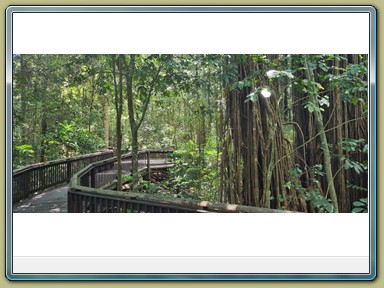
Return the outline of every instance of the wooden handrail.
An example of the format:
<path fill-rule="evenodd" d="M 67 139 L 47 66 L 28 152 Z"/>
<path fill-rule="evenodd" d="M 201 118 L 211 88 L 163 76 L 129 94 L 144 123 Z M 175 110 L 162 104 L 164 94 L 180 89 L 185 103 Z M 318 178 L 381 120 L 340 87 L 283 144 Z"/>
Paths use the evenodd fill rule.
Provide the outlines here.
<path fill-rule="evenodd" d="M 34 193 L 38 193 L 43 191 L 48 188 L 69 182 L 74 173 L 75 173 L 89 163 L 95 161 L 106 158 L 110 158 L 114 155 L 114 151 L 104 151 L 68 158 L 50 161 L 45 163 L 38 163 L 17 169 L 13 171 L 13 179 L 12 200 L 13 204 L 30 196 Z"/>
<path fill-rule="evenodd" d="M 80 185 L 80 178 L 90 171 L 92 169 L 101 166 L 105 164 L 113 163 L 117 161 L 117 156 L 91 163 L 76 173 L 75 173 L 71 179 L 69 186 L 78 185 L 82 187 L 85 187 Z M 171 150 L 159 150 L 149 149 L 147 150 L 140 150 L 137 155 L 141 155 L 146 154 L 149 152 L 151 154 L 159 153 L 164 154 L 173 153 L 173 151 Z M 132 157 L 132 153 L 130 152 L 122 155 L 122 160 Z"/>
<path fill-rule="evenodd" d="M 80 160 L 87 159 L 97 156 L 109 154 L 113 155 L 114 151 L 100 151 L 102 152 L 98 152 L 87 154 L 71 157 L 43 162 L 36 163 L 29 165 L 16 169 L 13 170 L 13 175 L 15 175 L 30 169 L 57 164 L 64 163 L 71 161 L 71 162 Z"/>
<path fill-rule="evenodd" d="M 91 171 L 106 164 L 117 162 L 117 157 L 107 159 L 95 162 L 88 165 L 73 176 L 69 184 L 68 197 L 69 201 L 68 206 L 69 212 L 86 212 L 88 206 L 99 201 L 97 204 L 100 210 L 117 210 L 116 206 L 110 207 L 107 201 L 117 201 L 119 204 L 115 204 L 120 208 L 120 203 L 131 203 L 139 201 L 144 206 L 143 211 L 151 210 L 148 207 L 173 207 L 174 210 L 180 212 L 193 210 L 197 212 L 236 213 L 284 213 L 289 211 L 265 208 L 223 203 L 214 203 L 207 201 L 203 201 L 187 199 L 173 198 L 143 193 L 139 193 L 125 192 L 81 185 L 81 177 L 92 177 Z M 138 152 L 141 155 L 147 153 L 147 156 L 156 153 L 170 153 L 174 151 L 162 150 L 146 150 Z M 122 160 L 131 157 L 131 153 L 122 156 Z M 108 187 L 107 183 L 102 183 L 104 187 Z M 75 199 L 75 203 L 71 203 L 71 199 Z M 141 171 L 146 171 L 145 166 Z M 75 197 L 78 192 L 79 197 Z M 103 198 L 106 201 L 104 205 Z M 148 158 L 146 163 L 149 163 Z M 89 208 L 90 212 L 93 209 Z M 102 208 L 99 207 L 106 206 Z"/>

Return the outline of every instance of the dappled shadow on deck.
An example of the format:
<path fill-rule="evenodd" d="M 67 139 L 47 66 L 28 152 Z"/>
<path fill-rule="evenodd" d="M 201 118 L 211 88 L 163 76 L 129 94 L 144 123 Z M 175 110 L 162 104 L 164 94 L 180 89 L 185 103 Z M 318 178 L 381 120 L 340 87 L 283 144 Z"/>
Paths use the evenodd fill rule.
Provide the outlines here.
<path fill-rule="evenodd" d="M 67 196 L 68 186 L 63 186 L 41 193 L 37 194 L 14 205 L 13 210 L 14 213 L 67 213 Z"/>

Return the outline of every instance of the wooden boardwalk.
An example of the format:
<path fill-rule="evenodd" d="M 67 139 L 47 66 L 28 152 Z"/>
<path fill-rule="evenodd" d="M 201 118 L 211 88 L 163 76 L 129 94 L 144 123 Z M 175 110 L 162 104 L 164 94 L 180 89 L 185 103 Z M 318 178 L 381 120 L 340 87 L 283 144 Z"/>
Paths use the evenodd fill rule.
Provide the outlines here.
<path fill-rule="evenodd" d="M 67 213 L 67 197 L 68 185 L 60 187 L 41 193 L 37 194 L 30 198 L 26 199 L 19 203 L 14 205 L 13 210 L 14 213 Z"/>
<path fill-rule="evenodd" d="M 13 206 L 13 212 L 16 213 L 67 213 L 67 197 L 68 185 L 65 185 L 48 190 L 41 193 L 36 193 L 33 196 L 18 203 Z M 123 161 L 123 175 L 129 175 L 131 172 L 131 159 L 127 159 Z M 117 174 L 117 170 L 116 165 L 111 169 L 103 172 L 104 176 L 110 175 L 110 179 L 115 179 Z M 150 161 L 151 166 L 162 165 L 166 163 L 164 159 L 156 159 Z M 139 169 L 147 166 L 145 160 L 139 160 Z"/>

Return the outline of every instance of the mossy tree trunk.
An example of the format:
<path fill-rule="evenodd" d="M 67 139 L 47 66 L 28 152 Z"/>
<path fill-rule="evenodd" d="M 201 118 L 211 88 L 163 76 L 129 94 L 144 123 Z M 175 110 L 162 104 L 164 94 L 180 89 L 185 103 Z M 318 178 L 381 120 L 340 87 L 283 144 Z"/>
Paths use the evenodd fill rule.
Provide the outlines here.
<path fill-rule="evenodd" d="M 227 202 L 245 205 L 300 211 L 306 211 L 306 204 L 295 189 L 287 189 L 284 185 L 290 178 L 290 171 L 294 165 L 290 156 L 291 151 L 283 132 L 279 110 L 278 100 L 281 95 L 277 95 L 279 90 L 273 91 L 273 95 L 269 98 L 265 98 L 258 93 L 253 102 L 246 97 L 256 88 L 254 84 L 236 89 L 229 88 L 236 82 L 243 82 L 252 75 L 257 75 L 256 71 L 267 70 L 266 63 L 255 61 L 254 59 L 235 56 L 229 66 L 237 65 L 236 76 L 231 79 L 225 88 L 228 123 L 226 127 L 226 133 L 223 148 L 221 170 L 222 177 L 221 192 L 221 199 Z M 269 84 L 268 78 L 263 74 L 259 73 L 254 82 L 261 86 Z"/>
<path fill-rule="evenodd" d="M 333 204 L 334 208 L 334 212 L 339 213 L 338 203 L 338 199 L 334 184 L 332 169 L 332 161 L 327 139 L 324 127 L 323 118 L 318 101 L 313 70 L 314 69 L 311 65 L 310 60 L 308 55 L 304 55 L 304 59 L 307 79 L 311 82 L 312 89 L 309 92 L 309 102 L 314 108 L 313 112 L 315 123 L 320 140 L 322 150 L 324 154 L 324 170 L 326 177 L 327 185 L 326 194 L 330 193 L 329 194 Z"/>

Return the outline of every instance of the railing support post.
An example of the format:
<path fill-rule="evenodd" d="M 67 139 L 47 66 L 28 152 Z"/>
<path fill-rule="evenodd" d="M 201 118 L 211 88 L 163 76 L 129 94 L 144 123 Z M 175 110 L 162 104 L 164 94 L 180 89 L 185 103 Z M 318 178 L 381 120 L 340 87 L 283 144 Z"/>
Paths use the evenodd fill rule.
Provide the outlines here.
<path fill-rule="evenodd" d="M 96 168 L 93 168 L 91 171 L 91 181 L 90 185 L 91 183 L 90 187 L 95 188 L 96 186 Z"/>
<path fill-rule="evenodd" d="M 37 173 L 39 178 L 40 183 L 39 184 L 36 188 L 40 191 L 42 191 L 46 189 L 46 176 L 47 178 L 46 171 L 47 169 L 44 167 L 40 167 L 33 173 Z M 48 172 L 48 177 L 52 177 L 53 179 L 53 175 L 49 175 L 49 173 Z"/>
<path fill-rule="evenodd" d="M 29 196 L 31 189 L 32 182 L 31 179 L 31 171 L 27 171 L 24 175 L 24 177 L 20 177 L 23 179 L 21 183 L 22 183 L 23 188 L 21 189 L 21 193 L 20 193 L 22 196 L 19 200 L 23 199 Z"/>
<path fill-rule="evenodd" d="M 72 175 L 72 160 L 71 162 L 68 158 L 67 163 L 67 183 L 69 183 L 71 179 Z"/>
<path fill-rule="evenodd" d="M 73 211 L 73 194 L 71 192 L 73 191 L 69 190 L 67 194 L 67 211 L 68 213 L 72 213 Z"/>
<path fill-rule="evenodd" d="M 148 180 L 150 180 L 150 151 L 148 151 L 146 152 L 147 156 L 146 154 L 147 158 L 147 168 Z"/>

